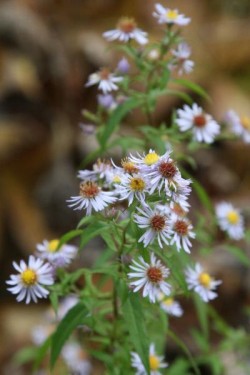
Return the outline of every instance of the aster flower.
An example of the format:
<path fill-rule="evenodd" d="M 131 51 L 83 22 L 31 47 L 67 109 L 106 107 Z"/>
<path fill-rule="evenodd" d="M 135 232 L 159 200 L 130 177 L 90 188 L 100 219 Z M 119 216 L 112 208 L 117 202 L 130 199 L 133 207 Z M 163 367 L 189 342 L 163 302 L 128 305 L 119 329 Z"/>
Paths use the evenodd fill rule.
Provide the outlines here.
<path fill-rule="evenodd" d="M 13 266 L 18 273 L 19 274 L 11 275 L 9 280 L 5 282 L 12 287 L 6 288 L 13 294 L 17 294 L 17 301 L 19 302 L 25 300 L 27 304 L 31 301 L 37 302 L 39 298 L 47 298 L 49 292 L 46 288 L 46 286 L 52 285 L 54 282 L 52 274 L 53 274 L 53 269 L 49 264 L 45 263 L 40 259 L 36 259 L 34 256 L 30 256 L 28 260 L 28 265 L 22 259 L 19 266 L 16 262 L 13 262 Z"/>
<path fill-rule="evenodd" d="M 136 165 L 137 165 L 140 170 L 148 171 L 150 169 L 147 167 L 150 167 L 156 163 L 160 158 L 160 156 L 153 150 L 151 148 L 147 154 L 143 153 L 141 156 L 138 152 L 137 155 L 138 156 L 130 155 L 128 159 Z"/>
<path fill-rule="evenodd" d="M 86 209 L 86 215 L 91 215 L 92 211 L 93 210 L 98 212 L 102 210 L 110 204 L 114 203 L 117 199 L 112 192 L 102 191 L 102 190 L 95 181 L 88 180 L 80 183 L 80 189 L 79 196 L 73 196 L 66 202 L 70 202 L 69 207 L 74 207 L 75 210 L 79 210 Z"/>
<path fill-rule="evenodd" d="M 60 267 L 64 267 L 71 263 L 71 262 L 75 257 L 78 251 L 77 247 L 72 245 L 64 244 L 59 247 L 59 242 L 61 242 L 57 239 L 55 239 L 50 241 L 44 240 L 41 244 L 37 244 L 36 249 L 37 247 L 37 253 L 36 255 L 40 258 L 48 261 L 51 265 L 51 266 L 56 268 Z"/>
<path fill-rule="evenodd" d="M 105 38 L 109 41 L 119 40 L 119 41 L 127 43 L 130 40 L 134 40 L 138 43 L 142 45 L 146 44 L 148 42 L 147 33 L 138 28 L 134 20 L 130 18 L 125 17 L 120 19 L 117 25 L 117 28 L 103 33 L 104 38 Z"/>
<path fill-rule="evenodd" d="M 136 214 L 134 215 L 135 223 L 141 228 L 146 229 L 146 232 L 140 237 L 139 242 L 143 242 L 144 247 L 146 247 L 150 244 L 154 242 L 155 239 L 157 239 L 159 245 L 162 249 L 164 244 L 169 245 L 168 240 L 172 234 L 170 227 L 169 218 L 166 212 L 164 212 L 156 206 L 153 211 L 150 207 L 138 208 L 137 209 L 141 215 Z"/>
<path fill-rule="evenodd" d="M 178 74 L 183 75 L 181 74 L 186 73 L 187 74 L 192 72 L 194 66 L 194 62 L 191 60 L 189 58 L 191 54 L 191 50 L 187 43 L 183 43 L 185 42 L 179 44 L 176 50 L 172 50 L 172 55 L 174 56 L 174 60 L 172 61 L 168 64 L 168 68 L 171 70 L 178 69 Z"/>
<path fill-rule="evenodd" d="M 165 368 L 169 365 L 167 363 L 163 362 L 164 358 L 163 356 L 158 356 L 155 351 L 155 346 L 154 344 L 150 344 L 149 355 L 150 375 L 159 375 L 162 373 L 158 370 Z M 147 373 L 140 357 L 136 352 L 131 352 L 131 366 L 136 369 L 136 375 L 147 375 Z"/>
<path fill-rule="evenodd" d="M 189 179 L 185 179 L 181 178 L 181 184 L 179 179 L 179 183 L 176 184 L 174 190 L 173 188 L 166 191 L 166 194 L 169 198 L 171 202 L 170 203 L 171 209 L 175 203 L 179 205 L 187 212 L 189 211 L 189 207 L 190 207 L 189 203 L 187 201 L 189 195 L 191 191 L 191 189 L 190 185 L 192 181 Z"/>
<path fill-rule="evenodd" d="M 203 267 L 198 263 L 196 263 L 194 269 L 190 267 L 187 268 L 185 272 L 186 276 L 186 280 L 188 285 L 188 289 L 190 290 L 194 290 L 197 294 L 199 294 L 203 301 L 207 302 L 216 298 L 218 294 L 214 291 L 218 285 L 220 285 L 222 281 L 218 280 L 214 280 L 207 272 L 204 272 Z"/>
<path fill-rule="evenodd" d="M 169 315 L 172 316 L 179 317 L 183 315 L 183 310 L 178 301 L 175 300 L 171 297 L 165 297 L 161 292 L 158 297 L 159 302 L 162 309 L 163 310 Z"/>
<path fill-rule="evenodd" d="M 163 7 L 160 3 L 156 4 L 155 5 L 156 12 L 153 12 L 153 16 L 158 19 L 158 23 L 161 24 L 167 24 L 171 25 L 175 24 L 179 26 L 184 26 L 188 24 L 191 20 L 191 19 L 182 14 L 181 15 L 177 9 L 172 10 L 172 9 L 167 8 Z"/>
<path fill-rule="evenodd" d="M 190 243 L 190 238 L 195 238 L 195 233 L 192 231 L 193 227 L 189 220 L 185 217 L 181 218 L 175 214 L 173 213 L 171 216 L 171 227 L 173 231 L 173 237 L 171 241 L 171 245 L 175 244 L 177 248 L 178 252 L 181 248 L 183 248 L 185 252 L 190 253 L 190 248 L 192 245 L 191 241 Z"/>
<path fill-rule="evenodd" d="M 62 350 L 62 357 L 71 372 L 78 375 L 88 375 L 92 372 L 92 367 L 90 362 L 88 359 L 86 354 L 80 345 L 76 342 L 70 342 L 66 343 Z"/>
<path fill-rule="evenodd" d="M 143 297 L 149 297 L 150 302 L 155 303 L 155 302 L 160 291 L 165 295 L 169 295 L 171 291 L 171 286 L 165 280 L 169 275 L 169 269 L 164 266 L 161 261 L 156 259 L 155 255 L 151 252 L 150 259 L 150 263 L 145 262 L 141 255 L 138 262 L 133 259 L 133 265 L 129 266 L 132 272 L 128 273 L 128 277 L 136 280 L 131 281 L 130 286 L 134 288 L 133 291 L 136 292 L 141 289 Z"/>
<path fill-rule="evenodd" d="M 112 172 L 113 168 L 111 164 L 111 163 L 98 159 L 96 163 L 93 164 L 93 169 L 92 171 L 88 170 L 80 170 L 78 173 L 77 177 L 81 179 L 82 180 L 87 180 L 96 181 L 100 179 L 103 179 L 108 180 L 109 178 L 109 174 Z"/>
<path fill-rule="evenodd" d="M 250 143 L 250 118 L 246 116 L 240 117 L 238 115 L 234 110 L 230 110 L 226 113 L 225 117 L 225 120 L 229 125 L 233 133 L 242 138 L 242 140 L 246 143 Z"/>
<path fill-rule="evenodd" d="M 141 174 L 137 174 L 129 175 L 128 174 L 123 176 L 119 185 L 116 185 L 116 192 L 120 197 L 121 200 L 128 199 L 128 205 L 131 205 L 135 198 L 136 199 L 141 203 L 141 204 L 146 205 L 145 199 L 145 195 L 148 191 L 149 184 L 147 179 Z"/>
<path fill-rule="evenodd" d="M 110 72 L 107 68 L 104 68 L 97 72 L 90 75 L 86 84 L 84 85 L 87 87 L 98 84 L 98 89 L 100 89 L 105 95 L 109 92 L 114 90 L 118 90 L 118 86 L 115 84 L 122 81 L 124 77 L 119 77 Z"/>
<path fill-rule="evenodd" d="M 184 109 L 177 110 L 177 116 L 176 122 L 182 132 L 186 131 L 191 129 L 193 133 L 193 139 L 199 142 L 204 142 L 209 144 L 213 142 L 215 137 L 219 134 L 220 130 L 220 126 L 212 117 L 212 116 L 204 112 L 202 108 L 195 103 L 190 107 L 184 104 Z"/>
<path fill-rule="evenodd" d="M 222 202 L 218 204 L 217 204 L 215 208 L 217 218 L 218 222 L 219 225 L 222 230 L 227 232 L 230 238 L 237 240 L 238 240 L 244 237 L 244 225 L 243 218 L 239 210 L 235 208 L 234 207 L 231 203 L 226 202 Z"/>
<path fill-rule="evenodd" d="M 170 190 L 176 190 L 177 186 L 181 186 L 187 182 L 182 178 L 179 170 L 174 161 L 170 157 L 170 151 L 168 151 L 160 157 L 158 161 L 151 165 L 150 170 L 148 167 L 147 174 L 148 177 L 151 181 L 151 185 L 150 194 L 152 194 L 157 188 L 159 192 L 164 189 L 167 195 L 170 194 Z M 146 174 L 146 168 L 145 171 Z"/>

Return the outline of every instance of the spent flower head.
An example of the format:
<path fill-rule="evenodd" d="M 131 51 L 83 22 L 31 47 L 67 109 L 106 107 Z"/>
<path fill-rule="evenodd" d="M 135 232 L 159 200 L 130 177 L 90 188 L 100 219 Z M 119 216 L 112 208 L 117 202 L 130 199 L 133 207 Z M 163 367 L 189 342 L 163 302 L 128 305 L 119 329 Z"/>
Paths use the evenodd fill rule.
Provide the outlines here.
<path fill-rule="evenodd" d="M 102 91 L 105 94 L 114 90 L 118 90 L 118 88 L 117 83 L 121 82 L 123 79 L 123 77 L 116 76 L 116 75 L 110 72 L 108 68 L 102 68 L 101 70 L 95 73 L 92 73 L 89 77 L 87 83 L 84 85 L 87 87 L 95 85 L 98 85 L 98 89 Z"/>
<path fill-rule="evenodd" d="M 184 105 L 183 109 L 177 109 L 177 116 L 176 123 L 182 132 L 189 131 L 187 130 L 192 130 L 193 135 L 193 139 L 199 142 L 204 142 L 209 144 L 213 142 L 215 138 L 220 132 L 220 127 L 218 123 L 212 118 L 212 116 L 204 112 L 202 108 L 195 103 L 191 107 L 187 105 Z"/>
<path fill-rule="evenodd" d="M 73 207 L 75 210 L 79 210 L 86 209 L 86 215 L 91 215 L 93 210 L 97 212 L 101 211 L 105 208 L 110 204 L 114 203 L 118 199 L 114 196 L 114 192 L 104 191 L 101 188 L 95 181 L 87 180 L 80 183 L 80 191 L 78 196 L 74 196 L 67 200 L 69 207 Z"/>
<path fill-rule="evenodd" d="M 111 30 L 103 33 L 104 38 L 108 40 L 108 41 L 112 41 L 117 40 L 125 43 L 131 40 L 135 40 L 138 43 L 142 45 L 146 44 L 148 42 L 147 33 L 138 28 L 136 23 L 133 18 L 123 17 L 118 22 L 116 29 Z"/>
<path fill-rule="evenodd" d="M 143 297 L 149 297 L 150 302 L 155 303 L 158 295 L 160 291 L 167 296 L 171 293 L 171 285 L 164 280 L 169 276 L 169 269 L 164 266 L 158 258 L 158 261 L 152 252 L 150 255 L 150 263 L 147 263 L 141 255 L 137 261 L 133 260 L 133 264 L 129 266 L 132 272 L 128 273 L 128 278 L 133 279 L 130 283 L 130 286 L 133 287 L 133 291 L 136 292 L 142 289 L 142 293 Z"/>
<path fill-rule="evenodd" d="M 172 232 L 170 226 L 169 217 L 167 213 L 160 209 L 156 206 L 153 210 L 149 207 L 137 208 L 139 214 L 134 214 L 134 220 L 137 225 L 141 228 L 146 230 L 144 234 L 140 237 L 139 242 L 143 242 L 145 248 L 156 240 L 157 240 L 160 247 L 163 248 L 164 244 L 168 246 Z"/>

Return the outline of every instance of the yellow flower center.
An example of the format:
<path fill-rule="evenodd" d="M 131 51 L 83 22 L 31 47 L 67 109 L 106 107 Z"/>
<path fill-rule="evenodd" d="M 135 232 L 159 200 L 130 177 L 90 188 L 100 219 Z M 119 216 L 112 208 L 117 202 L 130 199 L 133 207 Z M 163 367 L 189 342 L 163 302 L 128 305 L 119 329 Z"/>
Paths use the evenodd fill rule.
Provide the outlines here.
<path fill-rule="evenodd" d="M 168 10 L 166 14 L 166 18 L 170 20 L 174 20 L 172 21 L 176 20 L 177 16 L 178 18 L 178 12 L 175 10 Z"/>
<path fill-rule="evenodd" d="M 113 177 L 113 182 L 116 183 L 121 183 L 121 178 L 120 177 L 116 175 L 116 176 Z"/>
<path fill-rule="evenodd" d="M 53 239 L 55 240 L 51 240 L 48 244 L 48 251 L 51 252 L 56 252 L 58 250 L 59 240 L 57 239 Z"/>
<path fill-rule="evenodd" d="M 239 217 L 238 213 L 234 211 L 230 211 L 227 215 L 227 218 L 230 224 L 234 225 L 238 223 L 239 221 Z"/>
<path fill-rule="evenodd" d="M 144 161 L 144 163 L 150 166 L 151 165 L 156 163 L 159 159 L 159 155 L 154 152 L 150 153 L 149 153 L 145 156 Z"/>
<path fill-rule="evenodd" d="M 21 273 L 21 279 L 23 283 L 27 286 L 31 286 L 36 284 L 37 280 L 37 276 L 34 270 L 27 268 L 26 270 Z"/>
<path fill-rule="evenodd" d="M 167 298 L 163 300 L 163 304 L 167 306 L 171 306 L 173 303 L 174 302 L 173 298 Z"/>
<path fill-rule="evenodd" d="M 210 287 L 211 279 L 210 275 L 207 273 L 204 272 L 199 275 L 199 280 L 200 284 L 206 288 L 209 288 Z"/>
<path fill-rule="evenodd" d="M 241 123 L 242 125 L 245 129 L 250 131 L 250 118 L 246 116 L 242 116 L 244 117 L 241 117 Z"/>
<path fill-rule="evenodd" d="M 143 179 L 136 177 L 134 178 L 132 178 L 130 182 L 130 186 L 132 190 L 137 191 L 142 191 L 145 187 L 145 183 Z"/>
<path fill-rule="evenodd" d="M 158 369 L 160 364 L 160 362 L 157 356 L 153 355 L 150 355 L 149 358 L 150 370 L 152 370 L 153 371 Z"/>

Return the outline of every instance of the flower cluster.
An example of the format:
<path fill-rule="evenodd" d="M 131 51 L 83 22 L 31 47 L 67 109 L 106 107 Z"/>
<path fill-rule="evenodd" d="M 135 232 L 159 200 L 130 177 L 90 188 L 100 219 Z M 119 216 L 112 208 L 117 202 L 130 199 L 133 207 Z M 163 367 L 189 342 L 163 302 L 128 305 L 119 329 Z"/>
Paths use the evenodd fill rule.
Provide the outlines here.
<path fill-rule="evenodd" d="M 17 294 L 17 301 L 19 302 L 24 300 L 27 304 L 32 301 L 37 302 L 39 298 L 47 298 L 49 292 L 48 287 L 54 284 L 55 275 L 58 268 L 66 268 L 77 255 L 77 247 L 72 245 L 64 244 L 60 246 L 60 241 L 56 239 L 50 241 L 44 240 L 42 244 L 37 244 L 37 249 L 36 256 L 31 255 L 29 258 L 27 263 L 22 259 L 19 266 L 16 262 L 13 262 L 13 266 L 18 273 L 10 276 L 10 280 L 6 281 L 7 284 L 12 286 L 8 290 L 13 294 Z"/>

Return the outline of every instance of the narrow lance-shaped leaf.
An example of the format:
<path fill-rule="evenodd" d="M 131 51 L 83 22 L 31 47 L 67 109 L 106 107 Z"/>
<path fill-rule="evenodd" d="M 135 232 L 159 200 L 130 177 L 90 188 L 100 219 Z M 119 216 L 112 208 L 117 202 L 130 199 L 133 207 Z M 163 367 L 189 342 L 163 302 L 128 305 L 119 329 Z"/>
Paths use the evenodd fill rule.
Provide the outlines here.
<path fill-rule="evenodd" d="M 77 304 L 71 309 L 70 309 L 66 315 L 59 324 L 57 328 L 52 337 L 51 349 L 51 353 L 50 364 L 52 370 L 64 345 L 69 337 L 76 327 L 84 323 L 84 318 L 87 316 L 88 312 L 86 308 L 82 302 Z"/>
<path fill-rule="evenodd" d="M 140 106 L 141 100 L 142 99 L 134 98 L 130 98 L 132 99 L 127 99 L 123 104 L 118 106 L 113 112 L 108 121 L 100 137 L 100 143 L 102 148 L 106 148 L 105 147 L 106 142 L 110 139 L 110 137 L 119 125 L 121 120 L 133 109 Z"/>
<path fill-rule="evenodd" d="M 133 293 L 131 293 L 126 300 L 122 307 L 124 318 L 126 322 L 129 333 L 130 338 L 138 355 L 139 355 L 148 374 L 150 373 L 149 364 L 149 348 L 148 339 L 146 333 L 145 321 L 143 311 L 140 300 L 140 295 Z"/>

